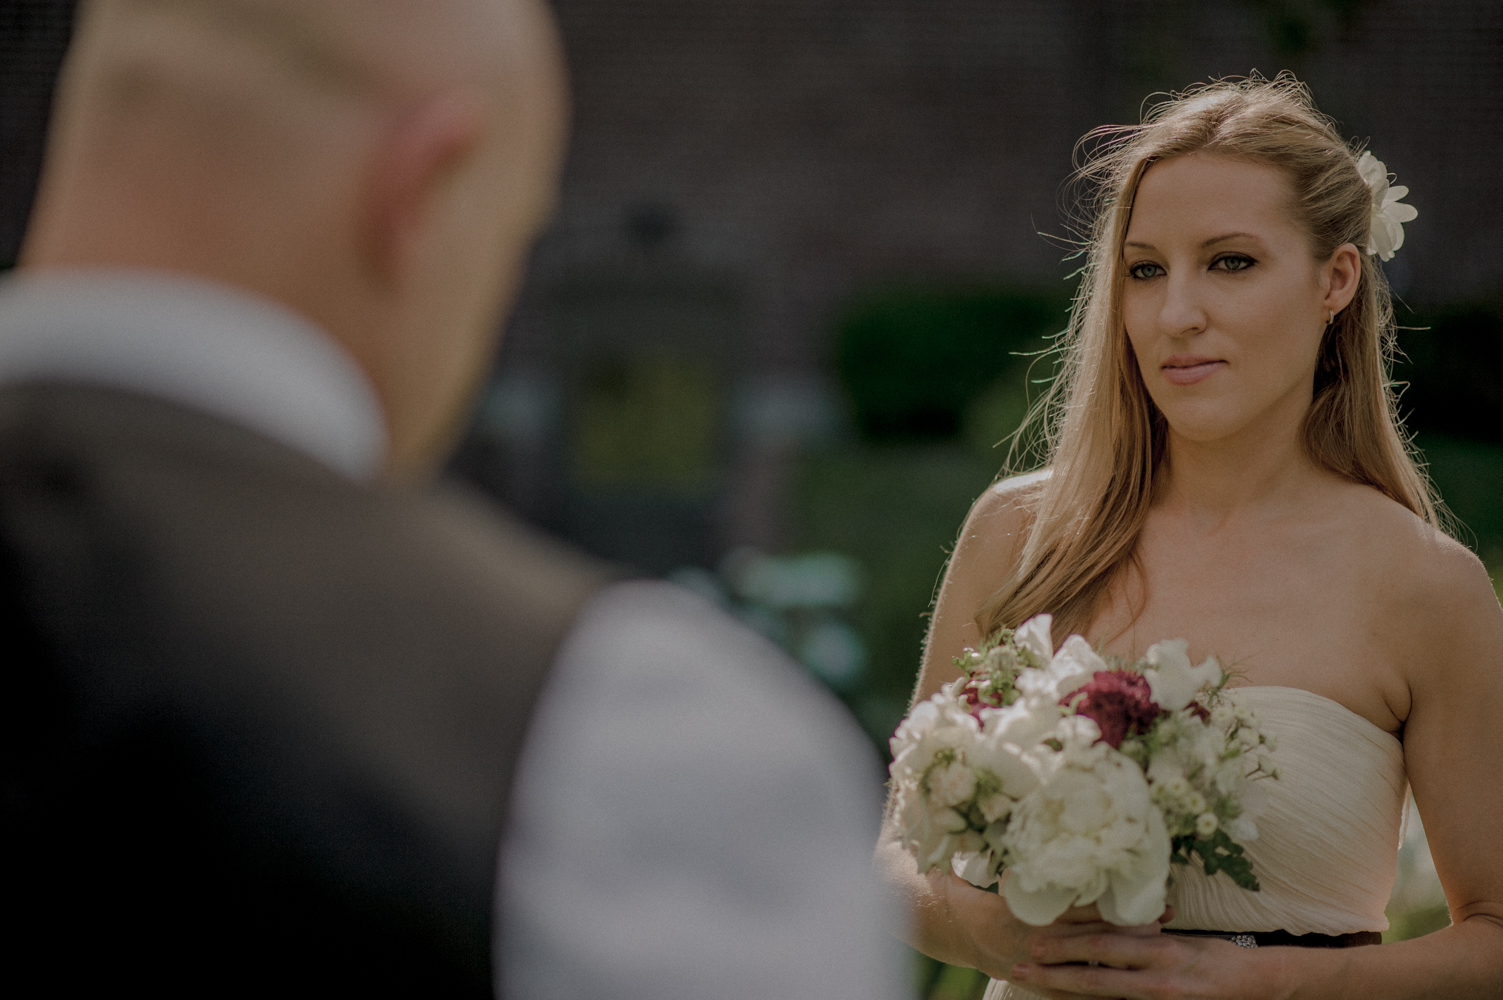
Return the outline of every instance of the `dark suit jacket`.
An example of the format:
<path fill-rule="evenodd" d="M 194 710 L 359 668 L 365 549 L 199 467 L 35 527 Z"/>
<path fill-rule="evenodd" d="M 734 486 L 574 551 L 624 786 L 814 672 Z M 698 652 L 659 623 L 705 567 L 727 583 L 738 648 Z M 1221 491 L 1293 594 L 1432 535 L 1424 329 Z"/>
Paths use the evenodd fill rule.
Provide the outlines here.
<path fill-rule="evenodd" d="M 496 859 L 507 797 L 529 711 L 557 647 L 580 606 L 605 579 L 601 570 L 464 499 L 355 485 L 309 458 L 244 429 L 152 399 L 92 387 L 32 385 L 0 389 L 0 648 L 5 666 L 3 794 L 12 979 L 33 978 L 55 989 L 140 987 L 157 996 L 331 992 L 343 995 L 486 995 Z"/>

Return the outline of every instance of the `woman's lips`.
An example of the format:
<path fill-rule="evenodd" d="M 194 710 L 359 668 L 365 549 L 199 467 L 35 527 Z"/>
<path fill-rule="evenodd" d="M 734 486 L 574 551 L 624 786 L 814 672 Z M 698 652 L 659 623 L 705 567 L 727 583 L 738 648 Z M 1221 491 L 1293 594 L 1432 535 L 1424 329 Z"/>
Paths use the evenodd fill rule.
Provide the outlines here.
<path fill-rule="evenodd" d="M 1160 367 L 1166 381 L 1172 384 L 1183 386 L 1198 383 L 1227 364 L 1225 360 L 1193 356 L 1173 356 L 1165 361 Z"/>

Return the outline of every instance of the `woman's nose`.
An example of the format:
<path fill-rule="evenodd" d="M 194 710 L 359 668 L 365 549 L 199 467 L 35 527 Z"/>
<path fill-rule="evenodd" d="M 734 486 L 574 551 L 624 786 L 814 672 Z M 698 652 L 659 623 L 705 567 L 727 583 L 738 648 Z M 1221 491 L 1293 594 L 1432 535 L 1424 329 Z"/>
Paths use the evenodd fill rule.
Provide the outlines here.
<path fill-rule="evenodd" d="M 1189 336 L 1206 330 L 1207 319 L 1194 269 L 1177 268 L 1169 274 L 1159 318 L 1163 333 L 1172 336 Z M 1187 275 L 1185 270 L 1191 270 L 1191 274 Z"/>

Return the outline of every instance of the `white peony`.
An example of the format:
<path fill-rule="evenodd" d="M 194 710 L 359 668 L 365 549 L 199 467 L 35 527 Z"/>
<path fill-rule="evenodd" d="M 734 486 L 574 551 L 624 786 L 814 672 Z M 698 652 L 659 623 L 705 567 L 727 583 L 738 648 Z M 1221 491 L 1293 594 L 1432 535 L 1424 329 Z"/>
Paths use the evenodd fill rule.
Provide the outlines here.
<path fill-rule="evenodd" d="M 1101 732 L 1091 719 L 1076 715 L 1062 721 L 1055 732 L 1063 747 L 1058 752 L 1041 745 L 1029 753 L 1041 783 L 1017 804 L 1002 840 L 1013 859 L 1002 892 L 1016 917 L 1037 927 L 1050 923 L 1072 905 L 1097 904 L 1106 920 L 1121 925 L 1142 925 L 1156 920 L 1163 912 L 1171 846 L 1159 809 L 1152 804 L 1144 774 L 1132 760 L 1098 739 Z"/>
<path fill-rule="evenodd" d="M 1153 699 L 1163 710 L 1176 711 L 1185 708 L 1204 687 L 1220 684 L 1223 674 L 1215 657 L 1208 657 L 1199 667 L 1192 667 L 1187 652 L 1187 642 L 1181 638 L 1153 644 L 1147 651 L 1146 658 L 1150 665 L 1143 673 L 1148 681 Z"/>
<path fill-rule="evenodd" d="M 1409 194 L 1408 186 L 1390 186 L 1386 165 L 1366 150 L 1358 160 L 1358 169 L 1372 196 L 1372 210 L 1369 243 L 1366 249 L 1369 254 L 1376 254 L 1384 261 L 1390 260 L 1405 241 L 1402 223 L 1414 220 L 1418 214 L 1417 209 L 1400 201 Z"/>

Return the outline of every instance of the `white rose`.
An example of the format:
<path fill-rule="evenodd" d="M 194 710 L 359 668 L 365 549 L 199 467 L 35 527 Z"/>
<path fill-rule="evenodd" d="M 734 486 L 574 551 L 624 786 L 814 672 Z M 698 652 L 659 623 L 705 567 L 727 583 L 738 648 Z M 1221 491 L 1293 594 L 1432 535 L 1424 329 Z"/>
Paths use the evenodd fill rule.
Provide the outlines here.
<path fill-rule="evenodd" d="M 1196 818 L 1195 829 L 1197 836 L 1204 838 L 1212 836 L 1218 828 L 1218 819 L 1214 813 L 1203 812 Z"/>
<path fill-rule="evenodd" d="M 1185 708 L 1202 688 L 1219 684 L 1223 676 L 1219 664 L 1214 657 L 1208 657 L 1200 666 L 1192 668 L 1188 657 L 1186 640 L 1176 639 L 1153 644 L 1147 651 L 1146 658 L 1151 666 L 1144 671 L 1144 677 L 1148 680 L 1153 699 L 1163 709 L 1173 712 Z"/>

